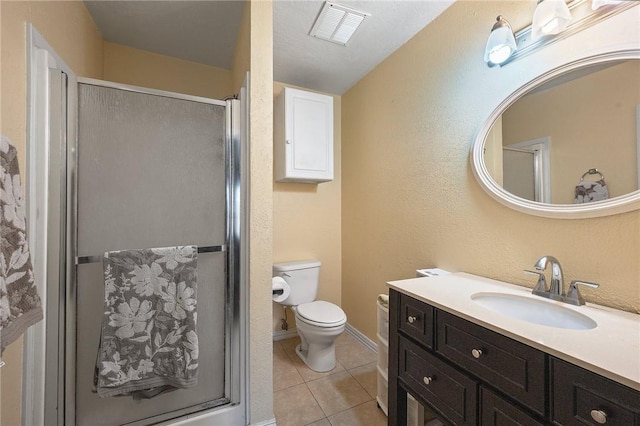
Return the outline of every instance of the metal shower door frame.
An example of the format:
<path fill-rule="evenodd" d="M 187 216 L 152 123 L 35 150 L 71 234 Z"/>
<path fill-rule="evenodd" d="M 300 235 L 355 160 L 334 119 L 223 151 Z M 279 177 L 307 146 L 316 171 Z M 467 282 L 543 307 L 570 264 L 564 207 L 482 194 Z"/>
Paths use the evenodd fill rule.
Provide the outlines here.
<path fill-rule="evenodd" d="M 169 424 L 181 417 L 218 412 L 226 419 L 245 418 L 246 357 L 242 351 L 245 351 L 246 329 L 242 326 L 241 313 L 245 311 L 246 304 L 241 283 L 242 234 L 244 217 L 241 208 L 242 202 L 241 137 L 240 102 L 235 99 L 224 101 L 80 77 L 76 83 L 110 88 L 144 94 L 221 106 L 225 107 L 225 120 L 226 232 L 225 253 L 226 257 L 225 344 L 225 359 L 224 398 L 152 417 L 153 424 Z M 76 314 L 78 249 L 77 245 L 78 191 L 77 181 L 78 161 L 78 137 L 67 140 L 67 156 L 66 179 L 67 183 L 66 210 L 66 255 L 63 259 L 66 275 L 64 309 L 64 337 L 65 347 L 61 368 L 65 371 L 58 384 L 58 393 L 64 396 L 64 416 L 64 425 L 75 425 L 76 343 Z M 69 106 L 77 120 L 77 95 Z M 141 420 L 127 425 L 136 426 L 147 423 Z"/>

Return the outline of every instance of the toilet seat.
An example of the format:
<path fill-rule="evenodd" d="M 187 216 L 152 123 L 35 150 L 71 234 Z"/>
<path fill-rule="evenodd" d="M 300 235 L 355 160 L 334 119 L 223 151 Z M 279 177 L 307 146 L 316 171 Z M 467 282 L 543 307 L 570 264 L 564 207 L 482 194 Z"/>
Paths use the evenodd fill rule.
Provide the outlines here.
<path fill-rule="evenodd" d="M 346 323 L 346 315 L 342 309 L 336 305 L 332 303 L 324 301 L 316 301 L 299 305 L 298 304 L 296 311 L 296 319 L 300 320 L 310 325 L 327 328 L 341 326 Z"/>

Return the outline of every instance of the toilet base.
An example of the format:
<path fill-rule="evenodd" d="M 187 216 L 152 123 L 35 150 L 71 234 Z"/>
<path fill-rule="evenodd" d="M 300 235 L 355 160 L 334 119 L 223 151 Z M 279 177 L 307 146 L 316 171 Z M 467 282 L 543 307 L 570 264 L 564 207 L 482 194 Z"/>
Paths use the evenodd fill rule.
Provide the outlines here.
<path fill-rule="evenodd" d="M 324 345 L 318 345 L 316 346 L 312 344 L 309 348 L 303 350 L 303 343 L 296 346 L 295 351 L 299 358 L 312 370 L 318 372 L 327 372 L 332 370 L 336 367 L 335 347 L 333 344 L 328 346 Z"/>

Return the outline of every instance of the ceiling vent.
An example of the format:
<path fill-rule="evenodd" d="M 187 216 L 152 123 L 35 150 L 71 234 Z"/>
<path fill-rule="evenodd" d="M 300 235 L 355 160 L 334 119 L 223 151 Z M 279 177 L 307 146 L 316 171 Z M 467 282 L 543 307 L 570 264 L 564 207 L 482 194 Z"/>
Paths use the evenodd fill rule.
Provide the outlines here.
<path fill-rule="evenodd" d="M 349 40 L 363 21 L 369 14 L 327 1 L 324 4 L 309 34 L 311 36 L 342 45 L 346 45 Z"/>

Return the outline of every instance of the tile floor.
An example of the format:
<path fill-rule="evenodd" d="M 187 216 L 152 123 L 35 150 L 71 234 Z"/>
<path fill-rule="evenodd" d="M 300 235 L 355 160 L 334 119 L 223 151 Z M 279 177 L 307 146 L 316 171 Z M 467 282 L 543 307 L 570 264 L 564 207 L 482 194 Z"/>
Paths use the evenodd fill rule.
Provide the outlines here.
<path fill-rule="evenodd" d="M 337 364 L 334 370 L 324 373 L 318 373 L 311 370 L 299 359 L 295 352 L 295 347 L 300 341 L 298 337 L 274 342 L 273 351 L 274 408 L 277 426 L 354 426 L 363 425 L 370 426 L 387 425 L 387 418 L 376 402 L 377 384 L 376 370 L 377 354 L 359 342 L 345 331 L 336 341 L 336 352 Z"/>

